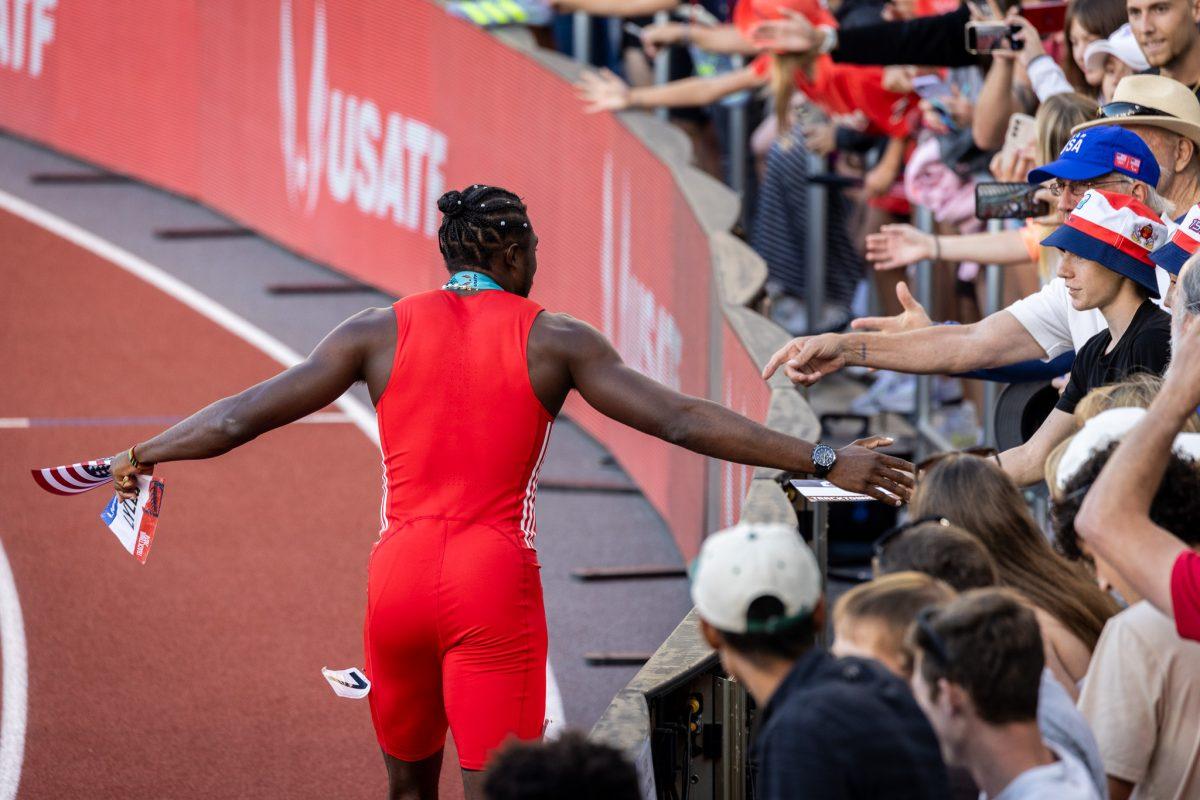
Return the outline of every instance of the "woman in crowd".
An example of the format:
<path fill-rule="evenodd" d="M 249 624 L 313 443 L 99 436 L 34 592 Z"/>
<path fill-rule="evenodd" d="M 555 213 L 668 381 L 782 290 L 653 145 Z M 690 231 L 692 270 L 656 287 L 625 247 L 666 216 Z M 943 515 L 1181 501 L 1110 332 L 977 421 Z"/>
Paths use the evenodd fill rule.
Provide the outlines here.
<path fill-rule="evenodd" d="M 920 477 L 909 510 L 914 517 L 942 516 L 980 539 L 995 560 L 1002 584 L 1018 591 L 1034 608 L 1042 628 L 1048 666 L 1073 696 L 1077 695 L 1077 686 L 1085 675 L 1091 655 L 1105 623 L 1117 610 L 1115 603 L 1095 586 L 1086 571 L 1055 553 L 1033 519 L 1017 487 L 993 460 L 962 454 L 949 454 Z"/>

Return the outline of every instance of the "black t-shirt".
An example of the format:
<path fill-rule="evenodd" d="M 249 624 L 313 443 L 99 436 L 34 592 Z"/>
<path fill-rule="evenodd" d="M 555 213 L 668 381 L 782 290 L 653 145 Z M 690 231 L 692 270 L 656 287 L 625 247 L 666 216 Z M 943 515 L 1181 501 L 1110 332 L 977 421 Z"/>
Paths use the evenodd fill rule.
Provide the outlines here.
<path fill-rule="evenodd" d="M 1167 367 L 1171 351 L 1171 332 L 1170 315 L 1147 299 L 1138 309 L 1128 327 L 1111 352 L 1106 352 L 1111 342 L 1111 332 L 1106 329 L 1089 339 L 1077 353 L 1071 372 L 1070 380 L 1056 407 L 1064 412 L 1073 413 L 1077 404 L 1092 389 L 1119 381 L 1135 372 L 1146 372 L 1161 375 Z"/>
<path fill-rule="evenodd" d="M 763 709 L 751 752 L 758 800 L 789 800 L 796 797 L 847 800 L 888 798 L 892 800 L 944 800 L 950 795 L 947 775 L 936 736 L 905 683 L 874 662 L 856 658 L 837 659 L 815 648 L 802 656 Z"/>

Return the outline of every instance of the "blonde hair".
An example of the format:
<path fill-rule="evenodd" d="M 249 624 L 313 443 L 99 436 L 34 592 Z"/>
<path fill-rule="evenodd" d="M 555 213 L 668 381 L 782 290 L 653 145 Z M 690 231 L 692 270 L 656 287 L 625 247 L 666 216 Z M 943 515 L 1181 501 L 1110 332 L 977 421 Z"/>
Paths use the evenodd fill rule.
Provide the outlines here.
<path fill-rule="evenodd" d="M 1042 166 L 1055 160 L 1071 137 L 1073 128 L 1091 118 L 1097 109 L 1096 101 L 1076 92 L 1071 92 L 1051 96 L 1042 103 L 1035 114 L 1037 162 Z M 1056 249 L 1043 247 L 1038 250 L 1037 264 L 1039 276 L 1044 283 L 1053 278 L 1060 257 Z M 1035 241 L 1039 241 L 1049 235 L 1057 226 L 1038 225 L 1038 234 Z"/>
<path fill-rule="evenodd" d="M 779 145 L 785 149 L 791 146 L 791 101 L 796 91 L 794 74 L 811 64 L 811 56 L 775 53 L 772 57 L 772 69 L 770 85 L 777 121 Z"/>
<path fill-rule="evenodd" d="M 1077 431 L 1085 422 L 1098 415 L 1113 408 L 1148 408 L 1162 387 L 1164 378 L 1151 373 L 1139 372 L 1128 376 L 1120 381 L 1093 389 L 1080 400 L 1074 412 L 1074 420 Z M 1049 454 L 1044 465 L 1044 475 L 1052 500 L 1059 501 L 1062 497 L 1057 485 L 1057 470 L 1062 457 L 1073 436 L 1056 445 Z M 1186 419 L 1182 432 L 1200 432 L 1200 415 L 1193 413 Z"/>
<path fill-rule="evenodd" d="M 835 629 L 843 631 L 854 621 L 868 621 L 878 623 L 881 636 L 875 642 L 883 650 L 894 655 L 906 674 L 910 674 L 912 667 L 912 653 L 905 643 L 908 630 L 919 612 L 926 607 L 954 599 L 958 595 L 951 587 L 941 581 L 921 572 L 905 571 L 889 574 L 853 588 L 839 598 L 833 609 L 833 622 Z"/>
<path fill-rule="evenodd" d="M 1061 151 L 1071 137 L 1072 128 L 1090 119 L 1096 111 L 1097 105 L 1095 100 L 1075 92 L 1052 95 L 1042 103 L 1035 114 L 1038 163 L 1044 165 L 1056 160 Z"/>

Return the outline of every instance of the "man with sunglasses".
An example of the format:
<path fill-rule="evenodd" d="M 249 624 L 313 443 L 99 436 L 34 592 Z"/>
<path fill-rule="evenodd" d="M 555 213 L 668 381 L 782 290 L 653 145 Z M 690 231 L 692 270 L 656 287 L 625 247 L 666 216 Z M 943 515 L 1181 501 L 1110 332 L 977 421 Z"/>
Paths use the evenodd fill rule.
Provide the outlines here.
<path fill-rule="evenodd" d="M 1099 108 L 1094 119 L 1076 126 L 1072 132 L 1118 126 L 1134 133 L 1144 141 L 1154 155 L 1160 171 L 1160 178 L 1156 186 L 1163 196 L 1175 205 L 1177 213 L 1200 201 L 1200 103 L 1192 88 L 1170 77 L 1151 74 L 1125 76 L 1117 85 L 1112 100 Z"/>
<path fill-rule="evenodd" d="M 919 616 L 908 637 L 915 655 L 911 684 L 914 695 L 937 733 L 946 763 L 967 767 L 986 800 L 1024 800 L 1028 798 L 1054 798 L 1058 800 L 1098 800 L 1100 796 L 1084 765 L 1070 753 L 1044 741 L 1038 727 L 1037 716 L 1044 657 L 1040 631 L 1033 611 L 1007 590 L 983 589 L 967 592 L 951 602 L 929 608 Z"/>

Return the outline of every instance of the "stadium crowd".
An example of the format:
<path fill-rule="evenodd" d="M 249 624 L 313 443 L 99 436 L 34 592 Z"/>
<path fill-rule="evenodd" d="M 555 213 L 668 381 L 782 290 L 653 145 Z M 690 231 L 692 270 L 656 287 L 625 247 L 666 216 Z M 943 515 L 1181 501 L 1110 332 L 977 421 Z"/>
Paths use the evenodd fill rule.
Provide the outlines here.
<path fill-rule="evenodd" d="M 731 167 L 711 143 L 728 140 L 728 103 L 741 101 L 758 124 L 746 156 L 754 162 L 741 231 L 769 268 L 768 313 L 795 336 L 765 367 L 806 386 L 847 367 L 876 369 L 873 386 L 854 403 L 857 411 L 912 410 L 914 374 L 987 376 L 1009 382 L 1057 378 L 1062 395 L 1032 437 L 1003 452 L 944 453 L 919 465 L 908 519 L 875 542 L 874 577 L 827 606 L 815 558 L 793 528 L 744 524 L 708 537 L 693 570 L 692 593 L 705 637 L 761 709 L 752 754 L 757 798 L 1200 798 L 1200 314 L 1200 75 L 1200 3 L 1195 0 L 1071 0 L 1066 4 L 978 0 L 739 0 L 683 6 L 666 24 L 625 24 L 609 68 L 584 73 L 578 91 L 589 112 L 668 107 L 697 143 L 698 161 L 722 177 Z M 597 763 L 618 779 L 583 783 L 607 797 L 636 797 L 635 776 L 601 748 L 571 737 L 564 742 L 516 746 L 499 757 L 488 784 L 490 797 L 594 796 L 557 789 L 551 763 Z M 810 177 L 819 157 L 827 166 L 825 314 L 817 321 L 804 315 Z M 552 10 L 634 18 L 676 9 L 674 0 L 552 0 Z M 906 269 L 932 259 L 941 302 L 927 310 L 908 292 Z M 1004 264 L 1008 306 L 985 316 L 981 264 Z M 1041 525 L 1021 491 L 1045 481 L 1051 518 Z M 669 47 L 676 81 L 654 83 L 649 58 Z M 814 643 L 829 614 L 835 638 L 828 652 Z M 917 206 L 933 212 L 933 231 L 911 224 Z M 884 313 L 865 317 L 871 294 Z M 937 393 L 958 391 L 948 377 Z M 1002 221 L 987 231 L 980 216 Z"/>

